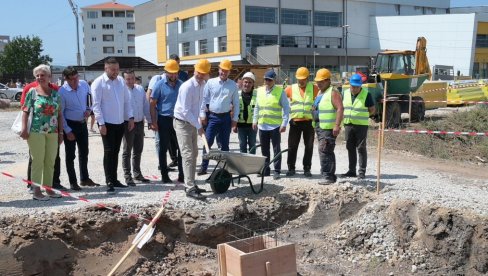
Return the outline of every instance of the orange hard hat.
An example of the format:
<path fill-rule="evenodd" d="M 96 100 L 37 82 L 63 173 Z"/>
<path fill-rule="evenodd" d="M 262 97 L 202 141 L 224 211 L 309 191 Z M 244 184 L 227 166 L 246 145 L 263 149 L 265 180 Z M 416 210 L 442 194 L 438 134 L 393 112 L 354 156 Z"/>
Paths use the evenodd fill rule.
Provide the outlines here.
<path fill-rule="evenodd" d="M 308 78 L 310 74 L 308 69 L 305 67 L 301 67 L 297 69 L 296 74 L 297 75 L 295 75 L 297 79 L 301 80 L 306 79 Z"/>
<path fill-rule="evenodd" d="M 314 81 L 321 81 L 332 78 L 331 77 L 331 74 L 329 70 L 324 68 L 317 71 Z"/>
<path fill-rule="evenodd" d="M 231 70 L 232 68 L 232 62 L 229 60 L 225 59 L 220 62 L 219 67 L 220 68 L 224 70 Z"/>
<path fill-rule="evenodd" d="M 169 73 L 178 73 L 179 71 L 179 65 L 177 61 L 173 59 L 171 59 L 167 61 L 164 67 L 164 70 Z"/>
<path fill-rule="evenodd" d="M 210 71 L 211 67 L 210 62 L 206 59 L 201 59 L 197 61 L 198 62 L 194 65 L 195 71 L 196 71 L 203 74 L 208 74 Z"/>

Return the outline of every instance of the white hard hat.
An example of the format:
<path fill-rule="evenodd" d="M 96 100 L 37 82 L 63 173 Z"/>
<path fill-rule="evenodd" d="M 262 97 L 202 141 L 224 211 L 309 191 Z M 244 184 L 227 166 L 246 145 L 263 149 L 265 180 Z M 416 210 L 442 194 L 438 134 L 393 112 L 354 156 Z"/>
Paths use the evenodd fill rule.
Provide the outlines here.
<path fill-rule="evenodd" d="M 243 76 L 242 78 L 244 79 L 245 78 L 249 78 L 253 80 L 254 83 L 256 81 L 255 76 L 252 72 L 246 72 Z"/>

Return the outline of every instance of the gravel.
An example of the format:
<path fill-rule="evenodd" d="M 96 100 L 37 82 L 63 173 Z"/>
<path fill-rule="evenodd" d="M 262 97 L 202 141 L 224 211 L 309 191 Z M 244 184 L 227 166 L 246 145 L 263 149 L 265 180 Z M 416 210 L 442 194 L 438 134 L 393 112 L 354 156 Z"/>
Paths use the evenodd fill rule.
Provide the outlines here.
<path fill-rule="evenodd" d="M 167 207 L 173 209 L 184 209 L 211 214 L 233 206 L 244 198 L 254 198 L 266 196 L 273 196 L 288 188 L 310 185 L 318 187 L 320 164 L 316 145 L 314 149 L 312 172 L 314 176 L 311 180 L 301 176 L 301 156 L 303 156 L 303 146 L 300 146 L 297 163 L 297 176 L 286 179 L 286 153 L 282 163 L 282 179 L 276 181 L 266 177 L 265 191 L 258 195 L 254 195 L 248 185 L 244 183 L 235 187 L 231 187 L 229 191 L 218 196 L 207 192 L 208 200 L 204 202 L 186 198 L 182 185 L 169 185 L 154 181 L 149 184 L 139 184 L 135 187 L 117 191 L 116 195 L 107 195 L 105 191 L 103 167 L 103 149 L 100 135 L 90 133 L 89 171 L 91 179 L 103 185 L 99 187 L 89 187 L 72 194 L 88 198 L 89 203 L 69 198 L 55 199 L 45 202 L 34 201 L 21 181 L 0 176 L 0 212 L 5 216 L 46 214 L 56 212 L 70 212 L 98 203 L 119 205 L 128 213 L 140 213 L 149 205 L 159 206 L 162 202 L 165 192 L 173 188 Z M 422 203 L 464 210 L 488 217 L 488 206 L 485 201 L 488 196 L 488 173 L 484 166 L 471 165 L 479 173 L 470 176 L 462 171 L 456 163 L 432 160 L 406 154 L 386 151 L 383 155 L 381 169 L 383 190 L 378 198 L 387 204 L 396 199 L 416 200 Z M 17 113 L 13 111 L 0 111 L 0 171 L 7 172 L 19 177 L 25 177 L 28 157 L 28 148 L 26 143 L 10 131 L 10 127 Z M 348 189 L 364 188 L 372 192 L 376 190 L 376 150 L 370 147 L 366 180 L 347 179 L 339 181 L 336 185 L 343 186 Z M 152 132 L 147 130 L 141 168 L 144 174 L 149 177 L 160 177 L 154 145 Z M 347 153 L 343 139 L 339 139 L 336 146 L 337 174 L 347 171 Z M 61 171 L 61 180 L 63 185 L 69 187 L 64 161 L 64 147 L 62 144 L 60 152 L 62 162 Z M 203 181 L 209 175 L 197 177 L 197 183 L 210 192 L 210 186 Z M 230 147 L 237 151 L 238 146 L 237 135 L 232 133 Z M 282 149 L 287 147 L 287 134 L 282 136 Z M 119 158 L 119 180 L 123 180 L 123 174 Z M 256 175 L 252 175 L 253 182 L 259 183 L 260 179 Z M 170 178 L 177 179 L 177 172 L 170 172 Z"/>

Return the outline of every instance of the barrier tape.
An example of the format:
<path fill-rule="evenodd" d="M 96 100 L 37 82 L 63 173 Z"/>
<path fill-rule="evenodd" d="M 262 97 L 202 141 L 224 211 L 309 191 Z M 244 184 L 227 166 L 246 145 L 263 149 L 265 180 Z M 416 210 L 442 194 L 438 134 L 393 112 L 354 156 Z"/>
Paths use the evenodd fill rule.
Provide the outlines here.
<path fill-rule="evenodd" d="M 152 217 L 151 219 L 145 218 L 137 214 L 132 214 L 124 211 L 120 209 L 113 208 L 102 203 L 92 202 L 86 198 L 77 196 L 72 194 L 68 192 L 58 190 L 51 187 L 36 183 L 26 179 L 20 178 L 6 172 L 0 172 L 5 176 L 13 179 L 20 180 L 26 183 L 43 189 L 47 191 L 53 192 L 60 195 L 64 197 L 68 197 L 73 198 L 86 203 L 92 203 L 101 208 L 110 210 L 116 213 L 126 216 L 130 218 L 134 218 L 141 221 L 148 222 L 152 222 Z M 179 185 L 181 185 L 180 183 L 176 183 L 174 187 L 168 190 L 165 194 L 163 198 L 163 206 L 168 202 L 172 191 Z M 159 180 L 159 178 L 153 175 L 151 178 Z"/>
<path fill-rule="evenodd" d="M 425 100 L 427 101 L 421 100 L 413 100 L 410 102 L 415 102 L 434 103 L 450 103 L 469 104 L 488 104 L 488 101 L 456 101 L 438 100 Z M 409 102 L 409 100 L 403 100 L 397 99 L 399 100 L 392 99 L 388 99 L 385 101 L 390 102 Z M 386 100 L 380 100 L 383 102 Z"/>
<path fill-rule="evenodd" d="M 423 134 L 439 134 L 444 135 L 465 136 L 488 136 L 488 132 L 471 132 L 451 131 L 444 131 L 424 130 L 409 130 L 389 129 L 384 129 L 384 132 L 404 133 Z"/>

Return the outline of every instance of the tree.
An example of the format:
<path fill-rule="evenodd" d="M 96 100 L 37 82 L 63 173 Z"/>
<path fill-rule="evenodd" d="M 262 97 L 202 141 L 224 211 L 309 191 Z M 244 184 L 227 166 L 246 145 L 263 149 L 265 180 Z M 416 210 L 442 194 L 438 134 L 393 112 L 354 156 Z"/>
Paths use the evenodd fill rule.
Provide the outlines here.
<path fill-rule="evenodd" d="M 47 55 L 41 55 L 42 51 L 42 40 L 38 36 L 34 36 L 31 38 L 28 36 L 24 38 L 19 36 L 12 39 L 12 41 L 5 45 L 4 52 L 0 54 L 0 72 L 6 74 L 23 74 L 41 64 L 49 64 L 53 60 Z"/>

